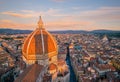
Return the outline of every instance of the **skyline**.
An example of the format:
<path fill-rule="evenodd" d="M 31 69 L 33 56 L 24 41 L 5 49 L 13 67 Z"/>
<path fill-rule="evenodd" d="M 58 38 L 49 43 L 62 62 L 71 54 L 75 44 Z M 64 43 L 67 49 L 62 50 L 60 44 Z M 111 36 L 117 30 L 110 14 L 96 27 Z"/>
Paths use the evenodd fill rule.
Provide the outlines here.
<path fill-rule="evenodd" d="M 46 29 L 51 31 L 58 30 L 86 30 L 88 31 L 100 29 L 113 30 L 120 30 L 120 7 L 120 1 L 118 0 L 102 0 L 98 1 L 94 0 L 43 0 L 45 1 L 39 0 L 35 1 L 33 0 L 27 1 L 29 0 L 22 0 L 18 1 L 14 0 L 10 1 L 6 0 L 0 0 L 0 28 L 20 29 L 23 30 L 35 30 L 33 29 L 37 28 L 37 22 L 39 18 L 40 14 L 41 15 Z"/>

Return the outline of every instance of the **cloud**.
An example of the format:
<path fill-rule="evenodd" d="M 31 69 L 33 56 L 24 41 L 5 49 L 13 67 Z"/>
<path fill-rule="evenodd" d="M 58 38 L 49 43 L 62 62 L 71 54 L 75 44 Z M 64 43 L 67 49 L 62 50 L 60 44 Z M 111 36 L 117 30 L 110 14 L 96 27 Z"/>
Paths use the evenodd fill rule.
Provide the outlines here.
<path fill-rule="evenodd" d="M 88 21 L 76 21 L 74 18 L 74 21 L 72 17 L 70 18 L 65 18 L 67 17 L 60 19 L 58 20 L 46 22 L 48 23 L 44 26 L 46 26 L 48 30 L 52 30 L 50 29 L 55 30 L 74 30 L 78 29 L 78 30 L 82 29 L 86 30 L 84 29 L 87 28 L 94 24 L 94 22 Z M 83 27 L 84 27 L 84 28 L 83 29 Z"/>
<path fill-rule="evenodd" d="M 81 12 L 79 16 L 82 17 L 84 17 L 85 19 L 85 17 L 89 19 L 97 20 L 100 21 L 98 20 L 104 21 L 108 21 L 113 20 L 111 21 L 116 20 L 120 20 L 120 14 L 119 16 L 120 11 L 120 7 L 101 7 L 101 8 L 94 10 L 85 11 Z"/>
<path fill-rule="evenodd" d="M 25 24 L 19 23 L 9 20 L 0 20 L 0 27 L 3 28 L 9 28 L 20 29 L 24 29 L 22 28 L 26 29 L 30 28 L 30 29 L 36 26 L 34 25 L 36 24 L 32 24 L 28 23 L 30 24 Z"/>
<path fill-rule="evenodd" d="M 38 12 L 40 11 L 27 10 L 22 10 L 18 12 L 14 11 L 9 11 L 1 12 L 0 14 L 4 15 L 8 15 L 13 17 L 24 18 L 29 18 L 38 17 L 39 15 L 46 16 L 58 16 L 58 14 L 60 10 L 58 9 L 49 8 L 47 11 L 42 11 Z"/>
<path fill-rule="evenodd" d="M 16 13 L 18 12 L 7 11 L 9 12 L 2 12 L 1 14 L 7 15 L 15 17 L 25 18 L 29 18 L 33 16 L 30 14 Z"/>
<path fill-rule="evenodd" d="M 116 12 L 120 12 L 120 7 L 101 7 L 95 10 L 91 10 L 83 12 L 84 13 L 88 14 L 89 12 L 91 16 L 93 14 L 98 14 L 98 15 L 111 13 Z"/>
<path fill-rule="evenodd" d="M 21 12 L 28 13 L 34 13 L 34 11 L 32 10 L 21 10 Z"/>
<path fill-rule="evenodd" d="M 0 20 L 0 22 L 7 23 L 11 23 L 13 21 L 9 20 Z"/>

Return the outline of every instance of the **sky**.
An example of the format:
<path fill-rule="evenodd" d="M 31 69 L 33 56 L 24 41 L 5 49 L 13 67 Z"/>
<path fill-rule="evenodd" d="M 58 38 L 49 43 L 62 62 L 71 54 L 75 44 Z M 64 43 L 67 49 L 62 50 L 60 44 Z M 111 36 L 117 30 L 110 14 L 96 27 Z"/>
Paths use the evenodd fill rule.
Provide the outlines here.
<path fill-rule="evenodd" d="M 33 30 L 37 28 L 37 23 L 39 19 L 39 16 L 42 16 L 42 19 L 44 23 L 44 27 L 48 30 L 52 31 L 53 30 L 87 30 L 87 31 L 103 29 L 108 30 L 120 30 L 120 0 L 0 0 L 0 28 L 20 29 L 23 30 Z"/>

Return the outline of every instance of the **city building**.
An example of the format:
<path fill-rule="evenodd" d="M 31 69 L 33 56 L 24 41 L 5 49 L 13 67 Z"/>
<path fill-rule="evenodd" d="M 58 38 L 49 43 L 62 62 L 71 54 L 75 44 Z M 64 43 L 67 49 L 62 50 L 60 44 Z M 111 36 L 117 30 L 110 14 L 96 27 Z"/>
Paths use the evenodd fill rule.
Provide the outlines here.
<path fill-rule="evenodd" d="M 23 71 L 18 78 L 16 78 L 15 82 L 21 82 L 19 79 L 23 79 L 23 81 L 22 82 L 30 82 L 28 81 L 37 82 L 46 82 L 44 81 L 50 82 L 48 81 L 53 82 L 69 82 L 69 77 L 70 75 L 68 67 L 66 63 L 65 64 L 65 60 L 59 60 L 58 57 L 58 48 L 57 43 L 53 36 L 44 28 L 42 18 L 41 20 L 41 15 L 40 18 L 38 22 L 38 28 L 29 35 L 24 42 L 22 50 L 23 55 L 22 56 L 23 59 L 27 66 L 26 70 L 23 70 Z M 51 77 L 52 78 L 47 78 L 47 77 Z M 29 72 L 26 72 L 27 71 Z"/>

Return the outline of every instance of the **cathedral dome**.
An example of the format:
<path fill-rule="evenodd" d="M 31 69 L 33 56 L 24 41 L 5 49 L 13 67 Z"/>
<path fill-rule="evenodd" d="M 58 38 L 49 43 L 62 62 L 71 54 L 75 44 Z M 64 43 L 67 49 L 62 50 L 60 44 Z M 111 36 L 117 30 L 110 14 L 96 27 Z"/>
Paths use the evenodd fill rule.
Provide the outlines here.
<path fill-rule="evenodd" d="M 57 44 L 56 41 L 52 35 L 46 30 L 45 29 L 43 26 L 43 23 L 41 17 L 40 18 L 38 22 L 38 28 L 29 35 L 24 42 L 22 50 L 23 55 L 26 60 L 34 60 L 38 59 L 36 60 L 50 58 L 57 55 L 57 50 L 58 52 L 57 48 Z"/>

